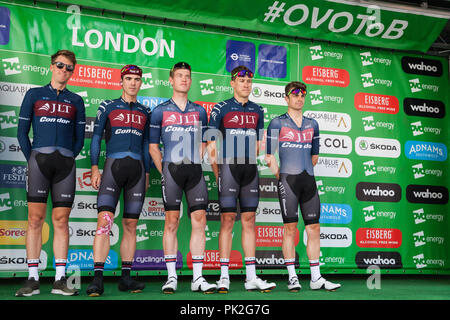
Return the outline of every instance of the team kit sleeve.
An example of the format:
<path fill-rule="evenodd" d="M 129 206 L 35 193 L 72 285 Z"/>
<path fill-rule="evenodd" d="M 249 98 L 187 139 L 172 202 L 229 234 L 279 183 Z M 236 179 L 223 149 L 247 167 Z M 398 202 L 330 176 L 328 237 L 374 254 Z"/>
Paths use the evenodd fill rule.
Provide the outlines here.
<path fill-rule="evenodd" d="M 160 107 L 156 107 L 153 111 L 151 115 L 149 133 L 149 143 L 152 144 L 160 144 L 161 138 L 162 117 L 162 110 Z"/>
<path fill-rule="evenodd" d="M 83 99 L 79 96 L 79 101 L 77 104 L 77 110 L 75 122 L 74 143 L 74 158 L 76 158 L 81 151 L 84 145 L 85 133 L 86 118 L 85 113 L 85 107 Z"/>
<path fill-rule="evenodd" d="M 313 123 L 314 132 L 313 135 L 312 147 L 311 154 L 313 155 L 317 155 L 319 154 L 320 142 L 320 137 L 319 126 L 316 120 L 314 120 Z"/>
<path fill-rule="evenodd" d="M 264 111 L 262 107 L 260 105 L 259 107 L 259 114 L 257 126 L 257 141 L 259 141 L 263 140 L 264 136 L 263 131 L 264 133 Z"/>
<path fill-rule="evenodd" d="M 278 142 L 279 134 L 281 127 L 277 118 L 271 120 L 267 129 L 266 151 L 266 154 L 269 154 L 274 155 L 278 148 Z"/>
<path fill-rule="evenodd" d="M 150 173 L 151 159 L 149 152 L 150 129 L 151 114 L 150 110 L 146 108 L 147 112 L 148 112 L 147 116 L 147 120 L 144 131 L 143 142 L 143 157 L 144 165 L 146 173 Z"/>
<path fill-rule="evenodd" d="M 208 129 L 213 129 L 210 131 L 215 131 L 220 129 L 220 126 L 222 118 L 221 106 L 218 104 L 216 104 L 211 111 L 208 125 Z M 209 137 L 208 141 L 213 141 L 217 140 L 217 134 L 211 134 Z"/>
<path fill-rule="evenodd" d="M 206 143 L 207 141 L 206 136 L 205 134 L 208 128 L 208 120 L 206 110 L 202 107 L 200 107 L 200 112 L 201 130 L 201 134 L 202 140 L 201 138 L 202 143 Z"/>
<path fill-rule="evenodd" d="M 102 135 L 108 118 L 107 108 L 107 104 L 104 100 L 100 105 L 97 111 L 96 118 L 94 125 L 94 129 L 92 138 L 91 143 L 90 151 L 91 155 L 91 165 L 98 165 L 100 152 Z"/>
<path fill-rule="evenodd" d="M 17 132 L 17 136 L 19 144 L 24 155 L 28 162 L 31 152 L 31 144 L 30 140 L 28 136 L 32 122 L 33 112 L 34 99 L 33 95 L 32 90 L 28 90 L 22 102 L 19 115 L 19 119 Z"/>

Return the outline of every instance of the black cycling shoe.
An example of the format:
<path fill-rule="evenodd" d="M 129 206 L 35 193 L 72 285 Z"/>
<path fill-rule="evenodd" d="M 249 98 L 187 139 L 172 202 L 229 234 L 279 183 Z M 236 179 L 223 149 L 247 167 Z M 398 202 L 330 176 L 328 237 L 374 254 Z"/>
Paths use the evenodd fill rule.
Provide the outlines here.
<path fill-rule="evenodd" d="M 120 291 L 129 291 L 133 293 L 140 293 L 145 287 L 145 283 L 136 281 L 135 279 L 125 276 L 127 277 L 121 277 L 119 281 L 118 287 Z"/>
<path fill-rule="evenodd" d="M 103 280 L 99 278 L 94 277 L 93 281 L 91 282 L 86 291 L 87 295 L 91 297 L 97 297 L 103 294 L 104 291 Z"/>

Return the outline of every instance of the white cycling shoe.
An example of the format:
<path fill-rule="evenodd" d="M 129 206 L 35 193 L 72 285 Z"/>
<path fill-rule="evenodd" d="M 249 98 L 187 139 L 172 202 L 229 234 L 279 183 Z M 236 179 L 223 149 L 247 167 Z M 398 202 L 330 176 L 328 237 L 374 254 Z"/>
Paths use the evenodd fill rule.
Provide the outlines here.
<path fill-rule="evenodd" d="M 245 281 L 245 289 L 249 291 L 256 290 L 258 290 L 262 292 L 269 292 L 273 290 L 276 286 L 276 284 L 271 282 L 270 284 L 266 281 L 258 277 L 256 277 L 251 280 L 247 281 Z"/>
<path fill-rule="evenodd" d="M 293 277 L 289 279 L 288 286 L 288 290 L 292 292 L 297 292 L 301 290 L 301 285 L 300 285 L 298 277 Z"/>
<path fill-rule="evenodd" d="M 218 293 L 222 293 L 224 294 L 228 293 L 230 285 L 230 281 L 229 278 L 223 277 L 225 278 L 220 278 L 218 282 L 217 280 L 217 291 Z"/>
<path fill-rule="evenodd" d="M 313 290 L 317 290 L 324 289 L 328 291 L 334 291 L 340 288 L 341 286 L 340 284 L 334 283 L 331 282 L 322 277 L 320 277 L 317 281 L 313 282 L 314 281 L 310 281 L 310 288 Z"/>
<path fill-rule="evenodd" d="M 162 292 L 166 294 L 173 294 L 177 289 L 177 278 L 172 276 L 173 277 L 170 277 L 162 287 Z"/>
<path fill-rule="evenodd" d="M 195 280 L 191 282 L 191 290 L 197 292 L 202 292 L 206 294 L 214 293 L 216 291 L 217 287 L 217 285 L 213 284 L 209 284 L 204 277 L 200 277 Z"/>

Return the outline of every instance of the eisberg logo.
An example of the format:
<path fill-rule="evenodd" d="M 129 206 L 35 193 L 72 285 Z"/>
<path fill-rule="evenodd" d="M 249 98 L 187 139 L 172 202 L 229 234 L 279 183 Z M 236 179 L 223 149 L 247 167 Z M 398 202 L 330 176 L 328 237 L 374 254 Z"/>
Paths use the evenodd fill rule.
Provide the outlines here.
<path fill-rule="evenodd" d="M 358 200 L 363 201 L 386 202 L 399 202 L 401 199 L 401 189 L 400 185 L 396 184 L 386 183 L 379 183 L 359 182 L 356 186 L 356 196 Z"/>
<path fill-rule="evenodd" d="M 447 187 L 442 186 L 420 185 L 408 185 L 406 189 L 406 197 L 409 202 L 413 203 L 436 204 L 447 204 L 449 199 L 449 195 Z"/>
<path fill-rule="evenodd" d="M 358 247 L 371 248 L 397 248 L 401 246 L 402 242 L 402 234 L 399 229 L 379 228 L 359 228 L 356 233 L 356 243 Z"/>
<path fill-rule="evenodd" d="M 445 115 L 445 106 L 442 101 L 411 98 L 405 98 L 403 104 L 404 108 L 404 112 L 408 115 L 413 116 L 418 116 L 436 118 L 443 118 Z"/>
<path fill-rule="evenodd" d="M 443 67 L 441 62 L 437 60 L 428 59 L 404 56 L 401 60 L 402 68 L 405 73 L 423 75 L 439 77 L 443 74 Z"/>
<path fill-rule="evenodd" d="M 444 144 L 440 143 L 429 142 L 421 141 L 407 141 L 405 145 L 405 154 L 407 158 L 415 160 L 424 160 L 441 161 L 445 161 L 447 158 L 447 148 Z"/>

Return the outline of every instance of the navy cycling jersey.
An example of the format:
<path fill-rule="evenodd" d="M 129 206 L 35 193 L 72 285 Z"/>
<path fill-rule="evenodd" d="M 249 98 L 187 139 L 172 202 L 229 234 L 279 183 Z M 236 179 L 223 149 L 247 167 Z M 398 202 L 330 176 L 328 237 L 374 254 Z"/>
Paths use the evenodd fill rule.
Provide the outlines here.
<path fill-rule="evenodd" d="M 218 149 L 219 153 L 218 156 L 220 160 L 228 158 L 229 159 L 243 158 L 256 160 L 256 154 L 252 151 L 257 141 L 260 141 L 263 137 L 262 131 L 264 128 L 264 112 L 261 106 L 250 101 L 243 104 L 239 103 L 234 97 L 215 105 L 210 114 L 209 128 L 220 130 L 223 138 L 222 147 Z M 211 137 L 211 140 L 217 140 L 217 137 Z"/>
<path fill-rule="evenodd" d="M 111 100 L 106 100 L 102 102 L 98 108 L 91 145 L 91 165 L 98 165 L 102 135 L 105 131 L 106 153 L 106 158 L 123 158 L 129 156 L 137 160 L 143 160 L 146 172 L 150 171 L 150 156 L 148 151 L 150 110 L 137 102 L 126 103 L 122 98 Z"/>
<path fill-rule="evenodd" d="M 192 163 L 201 163 L 200 151 L 200 144 L 204 142 L 204 134 L 207 128 L 207 115 L 204 108 L 190 101 L 188 101 L 184 111 L 181 110 L 171 98 L 156 107 L 152 113 L 150 128 L 150 144 L 157 144 L 162 142 L 164 147 L 163 156 L 163 162 L 179 163 L 186 160 Z"/>
<path fill-rule="evenodd" d="M 26 159 L 30 158 L 32 148 L 33 149 L 52 147 L 56 149 L 61 148 L 67 150 L 66 155 L 76 157 L 79 153 L 84 145 L 85 125 L 85 108 L 83 99 L 78 95 L 70 91 L 66 88 L 58 92 L 49 84 L 48 85 L 28 90 L 23 100 L 20 111 L 17 135 L 19 144 Z M 33 143 L 31 143 L 28 135 L 31 125 L 33 130 Z"/>
<path fill-rule="evenodd" d="M 278 147 L 280 162 L 280 173 L 293 174 L 299 174 L 305 170 L 309 175 L 313 176 L 314 174 L 311 156 L 319 154 L 319 128 L 318 123 L 314 119 L 303 116 L 301 128 L 299 128 L 287 112 L 271 120 L 267 132 L 266 154 L 274 154 Z"/>

